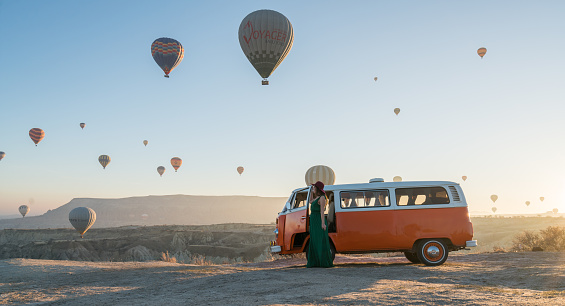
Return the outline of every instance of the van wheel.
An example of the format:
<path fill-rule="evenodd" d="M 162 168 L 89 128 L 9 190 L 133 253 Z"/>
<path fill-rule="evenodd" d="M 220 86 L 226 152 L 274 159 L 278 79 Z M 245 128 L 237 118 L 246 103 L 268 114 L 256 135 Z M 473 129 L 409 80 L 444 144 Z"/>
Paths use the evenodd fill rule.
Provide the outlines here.
<path fill-rule="evenodd" d="M 439 240 L 432 239 L 430 240 L 424 240 L 419 243 L 416 254 L 420 262 L 428 266 L 437 266 L 443 264 L 447 260 L 448 254 L 448 249 L 446 245 L 443 241 Z"/>
<path fill-rule="evenodd" d="M 418 258 L 417 254 L 412 252 L 404 252 L 405 257 L 411 262 L 417 264 L 421 263 L 421 262 Z"/>

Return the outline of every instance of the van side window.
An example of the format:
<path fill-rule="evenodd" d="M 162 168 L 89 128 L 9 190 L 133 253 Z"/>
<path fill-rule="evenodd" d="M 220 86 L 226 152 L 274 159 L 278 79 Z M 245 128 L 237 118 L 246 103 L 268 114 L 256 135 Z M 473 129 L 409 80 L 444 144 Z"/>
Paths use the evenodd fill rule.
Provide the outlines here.
<path fill-rule="evenodd" d="M 296 193 L 296 194 L 293 205 L 293 209 L 306 206 L 307 198 L 307 192 L 299 192 L 301 193 Z"/>
<path fill-rule="evenodd" d="M 342 208 L 352 208 L 375 207 L 381 207 L 390 206 L 388 190 L 368 190 L 366 191 L 349 191 L 340 193 L 341 197 L 340 203 Z"/>
<path fill-rule="evenodd" d="M 446 190 L 441 187 L 423 187 L 419 188 L 400 188 L 396 189 L 396 197 L 397 205 L 401 206 L 420 205 L 445 204 L 450 204 L 449 197 Z"/>

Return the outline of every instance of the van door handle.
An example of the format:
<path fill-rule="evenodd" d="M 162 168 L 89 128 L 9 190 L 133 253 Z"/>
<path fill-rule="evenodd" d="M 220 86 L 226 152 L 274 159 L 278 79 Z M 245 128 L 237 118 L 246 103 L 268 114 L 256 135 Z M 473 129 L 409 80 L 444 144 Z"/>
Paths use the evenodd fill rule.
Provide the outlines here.
<path fill-rule="evenodd" d="M 306 217 L 301 217 L 301 219 L 306 219 Z"/>

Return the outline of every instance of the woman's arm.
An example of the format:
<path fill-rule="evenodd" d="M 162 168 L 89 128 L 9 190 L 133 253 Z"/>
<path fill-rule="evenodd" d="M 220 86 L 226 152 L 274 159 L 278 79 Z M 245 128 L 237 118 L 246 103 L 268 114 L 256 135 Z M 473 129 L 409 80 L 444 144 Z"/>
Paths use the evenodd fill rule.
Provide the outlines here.
<path fill-rule="evenodd" d="M 321 196 L 319 200 L 320 209 L 321 215 L 321 219 L 322 229 L 325 230 L 326 228 L 324 211 L 325 211 L 326 202 L 326 198 L 323 196 Z"/>

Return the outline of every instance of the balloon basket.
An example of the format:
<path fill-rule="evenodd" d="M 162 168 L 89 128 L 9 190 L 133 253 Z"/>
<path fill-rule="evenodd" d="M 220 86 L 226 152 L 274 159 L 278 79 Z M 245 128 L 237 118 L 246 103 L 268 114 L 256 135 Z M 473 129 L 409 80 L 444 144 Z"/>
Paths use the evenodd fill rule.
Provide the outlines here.
<path fill-rule="evenodd" d="M 164 75 L 165 78 L 169 78 L 169 75 Z"/>
<path fill-rule="evenodd" d="M 267 80 L 262 80 L 262 85 L 269 85 L 269 81 Z"/>

